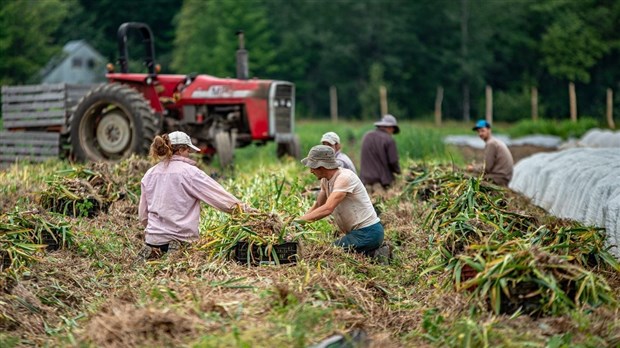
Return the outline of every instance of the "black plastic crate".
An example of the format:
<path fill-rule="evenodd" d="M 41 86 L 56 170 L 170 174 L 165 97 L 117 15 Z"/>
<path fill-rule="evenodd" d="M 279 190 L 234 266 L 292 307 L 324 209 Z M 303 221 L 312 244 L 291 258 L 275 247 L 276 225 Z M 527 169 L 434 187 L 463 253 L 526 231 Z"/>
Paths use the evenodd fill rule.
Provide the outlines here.
<path fill-rule="evenodd" d="M 296 263 L 299 256 L 299 246 L 298 242 L 288 242 L 280 244 L 275 244 L 271 246 L 271 252 L 268 252 L 270 247 L 266 246 L 252 245 L 252 249 L 250 253 L 248 251 L 250 245 L 246 242 L 238 242 L 233 251 L 232 255 L 235 260 L 240 263 L 256 265 L 265 264 L 283 264 Z M 277 255 L 277 259 L 274 257 L 273 252 Z"/>

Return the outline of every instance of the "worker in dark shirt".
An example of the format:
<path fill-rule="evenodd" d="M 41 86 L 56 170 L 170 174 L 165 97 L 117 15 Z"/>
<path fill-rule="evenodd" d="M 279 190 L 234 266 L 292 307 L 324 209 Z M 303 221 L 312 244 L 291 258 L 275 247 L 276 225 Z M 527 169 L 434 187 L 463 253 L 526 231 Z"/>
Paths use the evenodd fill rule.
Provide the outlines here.
<path fill-rule="evenodd" d="M 397 147 L 392 135 L 400 132 L 396 118 L 392 115 L 387 114 L 379 121 L 374 123 L 376 129 L 366 133 L 363 138 L 361 148 L 361 158 L 360 177 L 366 188 L 370 194 L 380 194 L 384 193 L 386 189 L 392 185 L 395 179 L 395 174 L 400 174 L 401 172 Z"/>

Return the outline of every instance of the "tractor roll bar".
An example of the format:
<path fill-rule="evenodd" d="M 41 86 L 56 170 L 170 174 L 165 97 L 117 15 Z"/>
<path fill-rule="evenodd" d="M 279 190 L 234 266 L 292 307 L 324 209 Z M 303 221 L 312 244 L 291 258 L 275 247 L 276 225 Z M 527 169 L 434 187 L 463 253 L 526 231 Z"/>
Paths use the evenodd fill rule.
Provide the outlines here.
<path fill-rule="evenodd" d="M 155 54 L 153 36 L 150 28 L 146 23 L 132 22 L 128 22 L 120 25 L 117 35 L 119 51 L 120 56 L 118 60 L 122 73 L 128 73 L 128 61 L 127 38 L 127 32 L 131 29 L 137 29 L 141 33 L 146 55 L 144 62 L 148 70 L 149 75 L 155 75 Z"/>

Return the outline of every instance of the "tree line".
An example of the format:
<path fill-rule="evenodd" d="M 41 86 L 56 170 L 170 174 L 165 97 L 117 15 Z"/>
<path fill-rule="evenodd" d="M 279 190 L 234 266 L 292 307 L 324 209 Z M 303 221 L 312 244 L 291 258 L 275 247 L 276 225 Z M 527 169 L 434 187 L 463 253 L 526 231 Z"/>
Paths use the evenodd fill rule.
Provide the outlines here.
<path fill-rule="evenodd" d="M 614 90 L 614 104 L 620 106 L 620 2 L 613 0 L 330 0 L 129 0 L 121 2 L 114 0 L 8 0 L 0 6 L 0 81 L 3 85 L 36 83 L 37 72 L 70 40 L 85 39 L 112 62 L 118 58 L 116 32 L 119 25 L 127 20 L 149 23 L 155 35 L 156 57 L 164 73 L 201 73 L 225 77 L 235 77 L 236 30 L 244 30 L 250 58 L 250 76 L 291 81 L 296 84 L 298 114 L 319 117 L 329 115 L 331 87 L 337 90 L 341 117 L 352 119 L 376 119 L 379 113 L 379 86 L 386 86 L 389 111 L 403 119 L 431 118 L 439 86 L 444 92 L 442 105 L 444 117 L 467 120 L 483 116 L 485 109 L 485 85 L 494 87 L 494 120 L 513 121 L 529 117 L 531 89 L 536 86 L 539 96 L 539 113 L 545 118 L 566 118 L 569 112 L 568 85 L 572 81 L 576 87 L 579 114 L 599 117 L 605 113 L 605 93 L 608 88 Z"/>

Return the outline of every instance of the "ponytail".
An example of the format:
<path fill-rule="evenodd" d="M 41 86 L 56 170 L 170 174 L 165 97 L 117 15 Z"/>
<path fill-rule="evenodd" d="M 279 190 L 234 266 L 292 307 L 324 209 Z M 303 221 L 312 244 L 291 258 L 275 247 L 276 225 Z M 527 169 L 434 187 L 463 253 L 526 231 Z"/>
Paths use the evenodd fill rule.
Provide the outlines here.
<path fill-rule="evenodd" d="M 160 136 L 158 134 L 154 139 L 150 147 L 150 151 L 149 156 L 155 161 L 166 160 L 170 160 L 173 155 L 177 153 L 181 150 L 188 148 L 188 146 L 183 144 L 178 144 L 172 145 L 169 138 L 168 134 L 164 134 Z"/>
<path fill-rule="evenodd" d="M 173 147 L 170 142 L 168 134 L 162 135 L 157 135 L 154 139 L 150 147 L 150 151 L 149 156 L 155 161 L 159 161 L 163 159 L 168 160 L 172 157 L 173 153 Z"/>

